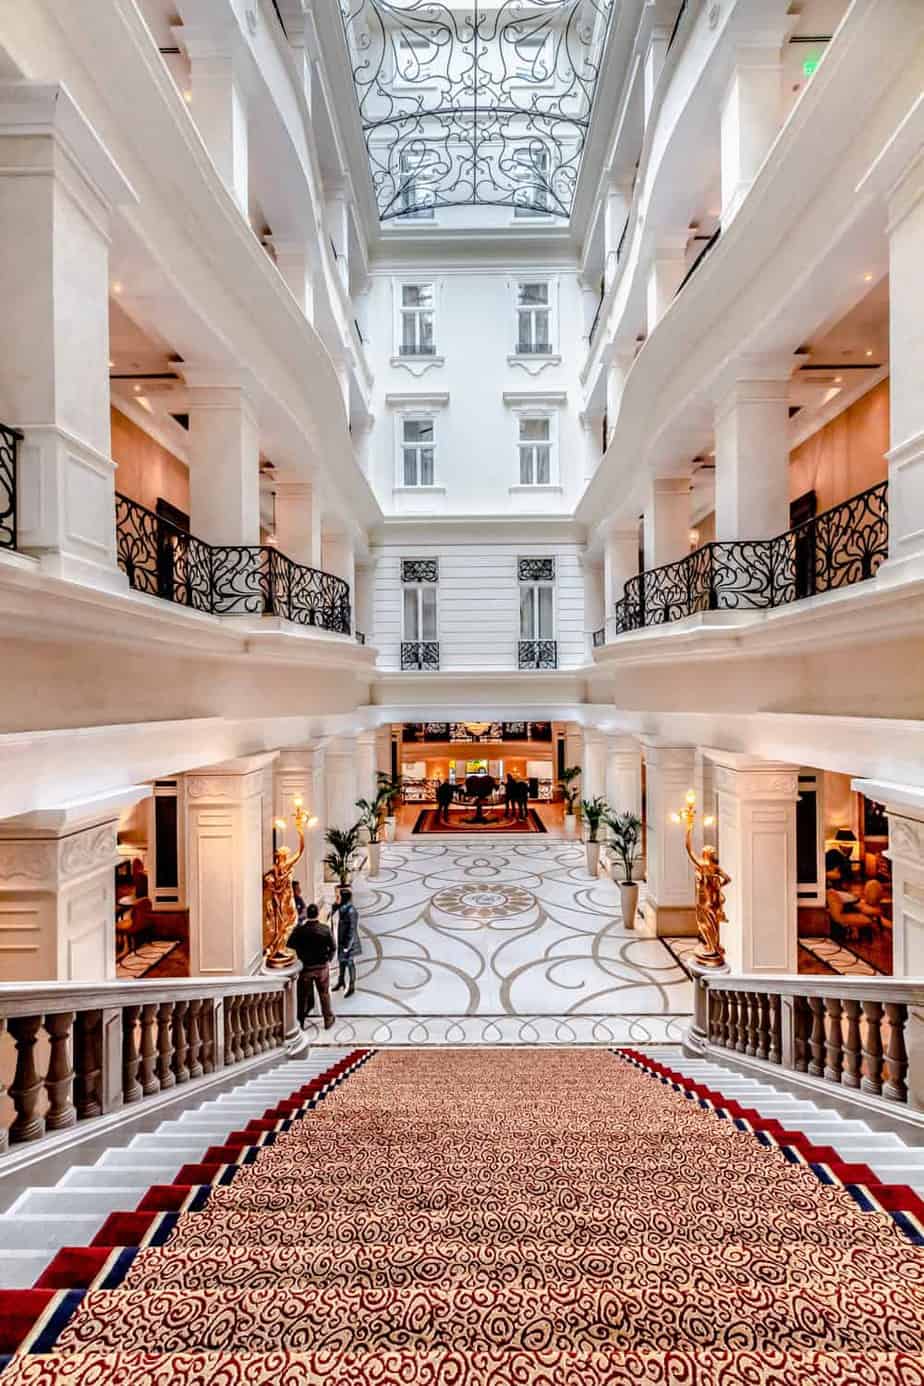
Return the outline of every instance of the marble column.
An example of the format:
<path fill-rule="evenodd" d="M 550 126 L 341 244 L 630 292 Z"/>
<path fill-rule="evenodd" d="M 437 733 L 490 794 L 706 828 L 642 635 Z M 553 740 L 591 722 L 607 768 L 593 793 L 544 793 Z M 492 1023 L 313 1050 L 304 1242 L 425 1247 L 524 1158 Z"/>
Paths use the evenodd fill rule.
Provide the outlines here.
<path fill-rule="evenodd" d="M 639 572 L 639 536 L 637 527 L 627 529 L 614 525 L 606 528 L 604 554 L 604 598 L 607 638 L 612 638 L 619 633 L 615 616 L 615 605 L 623 599 L 626 583 Z"/>
<path fill-rule="evenodd" d="M 333 739 L 326 745 L 326 808 L 327 825 L 344 831 L 356 822 L 358 816 L 355 804 L 357 797 L 357 775 L 355 743 L 351 737 Z"/>
<path fill-rule="evenodd" d="M 596 797 L 604 797 L 606 786 L 606 767 L 607 737 L 601 732 L 590 728 L 584 730 L 583 759 L 583 772 L 581 786 L 581 798 L 591 800 Z"/>
<path fill-rule="evenodd" d="M 377 789 L 376 771 L 377 767 L 377 733 L 373 730 L 360 732 L 356 739 L 356 781 L 357 797 L 363 797 L 370 800 L 374 799 Z"/>
<path fill-rule="evenodd" d="M 631 204 L 632 192 L 631 181 L 626 179 L 616 179 L 607 187 L 604 217 L 604 272 L 605 284 L 607 288 L 614 278 L 618 262 L 619 245 L 624 231 Z"/>
<path fill-rule="evenodd" d="M 4 982 L 70 981 L 89 982 L 114 979 L 116 956 L 115 925 L 115 868 L 121 859 L 117 846 L 119 813 L 149 795 L 148 787 L 136 786 L 119 794 L 55 809 L 36 811 L 0 822 L 0 970 Z"/>
<path fill-rule="evenodd" d="M 642 759 L 640 745 L 632 737 L 610 735 L 606 739 L 605 793 L 609 806 L 614 814 L 632 813 L 640 817 L 642 808 L 641 773 Z"/>
<path fill-rule="evenodd" d="M 727 228 L 747 193 L 780 128 L 782 117 L 782 88 L 781 42 L 751 46 L 739 45 L 735 53 L 734 68 L 721 108 L 721 221 L 723 230 Z"/>
<path fill-rule="evenodd" d="M 644 563 L 646 571 L 678 560 L 690 553 L 690 481 L 687 475 L 654 478 L 650 484 L 648 501 L 644 513 Z"/>
<path fill-rule="evenodd" d="M 672 822 L 670 815 L 682 809 L 687 791 L 692 787 L 694 774 L 694 749 L 688 746 L 673 746 L 643 739 L 642 745 L 646 769 L 646 832 L 647 896 L 643 907 L 646 931 L 659 936 L 696 936 L 694 874 L 685 851 L 683 827 Z"/>
<path fill-rule="evenodd" d="M 315 266 L 315 256 L 307 238 L 294 240 L 287 240 L 272 236 L 270 241 L 275 257 L 277 268 L 308 322 L 315 323 L 315 282 L 318 271 Z"/>
<path fill-rule="evenodd" d="M 295 877 L 301 882 L 306 901 L 318 901 L 323 881 L 324 836 L 326 811 L 324 773 L 324 750 L 321 742 L 304 747 L 283 749 L 279 753 L 275 765 L 274 796 L 274 817 L 283 818 L 290 824 L 294 818 L 294 799 L 299 796 L 307 813 L 319 821 L 306 832 L 306 851 L 295 871 Z"/>
<path fill-rule="evenodd" d="M 352 535 L 339 530 L 326 529 L 322 531 L 322 569 L 341 578 L 347 583 L 350 595 L 351 631 L 355 629 L 355 549 Z"/>
<path fill-rule="evenodd" d="M 19 549 L 36 557 L 48 574 L 111 590 L 127 589 L 127 581 L 116 562 L 115 465 L 111 458 L 109 364 L 110 223 L 115 206 L 137 202 L 136 195 L 65 88 L 53 83 L 0 80 L 0 288 L 7 348 L 0 356 L 0 393 L 4 423 L 24 432 L 19 458 L 17 531 Z"/>
<path fill-rule="evenodd" d="M 646 295 L 647 319 L 647 333 L 650 335 L 672 303 L 686 272 L 686 252 L 688 233 L 684 233 L 662 239 L 654 249 L 648 275 Z"/>
<path fill-rule="evenodd" d="M 718 541 L 765 539 L 784 533 L 789 527 L 790 473 L 789 390 L 791 363 L 787 357 L 774 362 L 742 364 L 737 375 L 720 400 L 715 412 L 715 532 Z"/>
<path fill-rule="evenodd" d="M 888 855 L 892 864 L 893 974 L 898 977 L 924 977 L 924 793 L 919 791 L 919 803 L 915 807 L 907 803 L 885 802 L 889 825 L 889 840 Z"/>
<path fill-rule="evenodd" d="M 798 796 L 798 767 L 721 751 L 709 750 L 718 805 L 718 843 L 720 864 L 732 879 L 725 893 L 727 922 L 721 934 L 731 972 L 796 972 L 797 957 L 796 803 Z M 706 841 L 715 841 L 706 828 Z"/>
<path fill-rule="evenodd" d="M 296 562 L 315 569 L 322 569 L 321 519 L 321 500 L 318 486 L 312 482 L 281 481 L 274 484 L 276 495 L 276 538 L 279 551 Z"/>
<path fill-rule="evenodd" d="M 209 544 L 254 546 L 260 543 L 259 465 L 260 457 L 259 432 L 250 380 L 229 378 L 228 373 L 187 365 L 183 366 L 189 399 L 190 509 L 192 533 Z"/>
<path fill-rule="evenodd" d="M 191 771 L 185 776 L 187 808 L 187 878 L 190 921 L 190 967 L 192 975 L 231 976 L 251 973 L 259 966 L 263 951 L 262 910 L 264 771 L 274 760 L 276 752 L 244 757 Z"/>
<path fill-rule="evenodd" d="M 245 218 L 249 218 L 249 166 L 246 82 L 247 47 L 232 12 L 219 16 L 209 0 L 177 0 L 184 23 L 173 28 L 174 39 L 187 53 L 191 71 L 191 115 L 218 173 Z"/>

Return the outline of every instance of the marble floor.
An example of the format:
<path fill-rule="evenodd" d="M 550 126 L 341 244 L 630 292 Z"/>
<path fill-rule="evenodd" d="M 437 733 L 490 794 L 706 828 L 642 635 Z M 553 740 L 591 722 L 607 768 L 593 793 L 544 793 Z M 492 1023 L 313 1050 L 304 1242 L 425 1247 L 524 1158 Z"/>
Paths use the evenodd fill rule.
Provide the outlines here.
<path fill-rule="evenodd" d="M 364 949 L 357 968 L 357 992 L 349 1001 L 336 994 L 337 1023 L 327 1033 L 309 1021 L 311 1043 L 424 1044 L 576 1043 L 583 1044 L 641 1043 L 679 1039 L 692 1009 L 692 984 L 664 945 L 622 925 L 617 885 L 587 874 L 582 846 L 563 839 L 524 836 L 516 839 L 426 839 L 383 846 L 380 875 L 353 883 Z"/>

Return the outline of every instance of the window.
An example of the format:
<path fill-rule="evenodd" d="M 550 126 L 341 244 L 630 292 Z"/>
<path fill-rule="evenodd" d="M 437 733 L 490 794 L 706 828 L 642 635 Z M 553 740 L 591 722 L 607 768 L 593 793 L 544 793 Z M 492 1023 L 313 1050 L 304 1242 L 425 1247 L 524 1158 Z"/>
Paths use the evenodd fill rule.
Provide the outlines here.
<path fill-rule="evenodd" d="M 538 581 L 520 582 L 520 641 L 554 640 L 554 582 Z"/>
<path fill-rule="evenodd" d="M 521 282 L 517 288 L 517 354 L 552 354 L 550 288 L 548 281 L 536 282 Z"/>
<path fill-rule="evenodd" d="M 434 215 L 432 201 L 428 204 L 428 195 L 425 187 L 421 186 L 420 170 L 425 157 L 421 151 L 404 150 L 400 155 L 399 164 L 398 215 L 408 219 L 432 219 Z"/>
<path fill-rule="evenodd" d="M 513 159 L 517 167 L 517 178 L 520 184 L 515 194 L 514 216 L 518 218 L 544 216 L 550 213 L 549 196 L 550 156 L 548 148 L 542 145 L 531 144 L 516 151 Z"/>
<path fill-rule="evenodd" d="M 407 487 L 434 486 L 434 459 L 435 455 L 434 438 L 435 429 L 433 418 L 404 417 L 401 422 L 402 438 L 402 455 L 401 484 Z"/>
<path fill-rule="evenodd" d="M 435 354 L 434 328 L 434 284 L 401 284 L 400 315 L 400 356 L 431 356 Z"/>
<path fill-rule="evenodd" d="M 432 642 L 437 640 L 437 585 L 430 583 L 405 585 L 403 591 L 403 640 L 408 643 Z"/>
<path fill-rule="evenodd" d="M 551 471 L 551 418 L 547 417 L 520 417 L 519 422 L 519 485 L 524 486 L 550 485 L 552 480 Z"/>

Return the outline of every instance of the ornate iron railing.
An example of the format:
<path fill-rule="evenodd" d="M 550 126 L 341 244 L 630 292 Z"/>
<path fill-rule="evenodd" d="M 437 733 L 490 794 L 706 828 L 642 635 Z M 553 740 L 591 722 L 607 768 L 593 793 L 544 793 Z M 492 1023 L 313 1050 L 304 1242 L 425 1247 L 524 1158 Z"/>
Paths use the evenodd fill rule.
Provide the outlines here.
<path fill-rule="evenodd" d="M 871 579 L 888 553 L 888 482 L 882 482 L 773 539 L 708 543 L 676 562 L 638 574 L 625 584 L 623 597 L 614 607 L 614 632 L 619 633 L 672 622 L 708 610 L 770 609 Z"/>
<path fill-rule="evenodd" d="M 606 634 L 605 627 L 601 627 L 593 632 L 592 639 L 594 649 L 601 647 L 606 644 Z"/>
<path fill-rule="evenodd" d="M 116 493 L 116 525 L 118 562 L 133 589 L 210 614 L 276 616 L 301 624 L 349 635 L 351 627 L 350 587 L 342 578 L 295 562 L 272 546 L 240 546 L 210 545 L 128 497 Z"/>
<path fill-rule="evenodd" d="M 438 641 L 414 641 L 401 643 L 401 670 L 438 671 L 440 666 Z"/>
<path fill-rule="evenodd" d="M 0 548 L 15 549 L 17 538 L 16 530 L 17 520 L 17 477 L 18 447 L 23 435 L 17 430 L 0 423 Z"/>
<path fill-rule="evenodd" d="M 552 670 L 557 669 L 557 641 L 544 640 L 519 640 L 518 645 L 518 665 L 519 669 Z"/>
<path fill-rule="evenodd" d="M 365 633 L 357 629 L 354 631 L 355 637 L 357 643 L 364 646 L 366 643 L 366 638 Z"/>

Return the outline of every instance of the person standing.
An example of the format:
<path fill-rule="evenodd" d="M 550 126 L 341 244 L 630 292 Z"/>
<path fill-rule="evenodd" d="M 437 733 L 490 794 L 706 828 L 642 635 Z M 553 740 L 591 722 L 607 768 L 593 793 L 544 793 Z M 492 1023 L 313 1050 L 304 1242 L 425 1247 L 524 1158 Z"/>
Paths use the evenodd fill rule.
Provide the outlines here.
<path fill-rule="evenodd" d="M 308 905 L 304 898 L 300 881 L 297 879 L 293 879 L 292 884 L 293 897 L 297 916 L 297 922 L 301 923 L 305 921 Z"/>
<path fill-rule="evenodd" d="M 335 1020 L 330 999 L 330 963 L 336 950 L 331 929 L 320 920 L 317 904 L 304 905 L 304 913 L 289 936 L 288 945 L 294 950 L 302 965 L 297 987 L 299 1024 L 302 1028 L 313 1009 L 315 990 L 320 1003 L 325 1029 L 331 1028 Z"/>
<path fill-rule="evenodd" d="M 358 913 L 352 902 L 352 892 L 349 886 L 340 886 L 338 903 L 331 910 L 331 920 L 335 913 L 338 917 L 337 946 L 339 969 L 338 980 L 332 991 L 342 991 L 346 977 L 348 982 L 345 998 L 349 998 L 355 991 L 356 975 L 355 958 L 362 953 L 358 927 Z"/>

